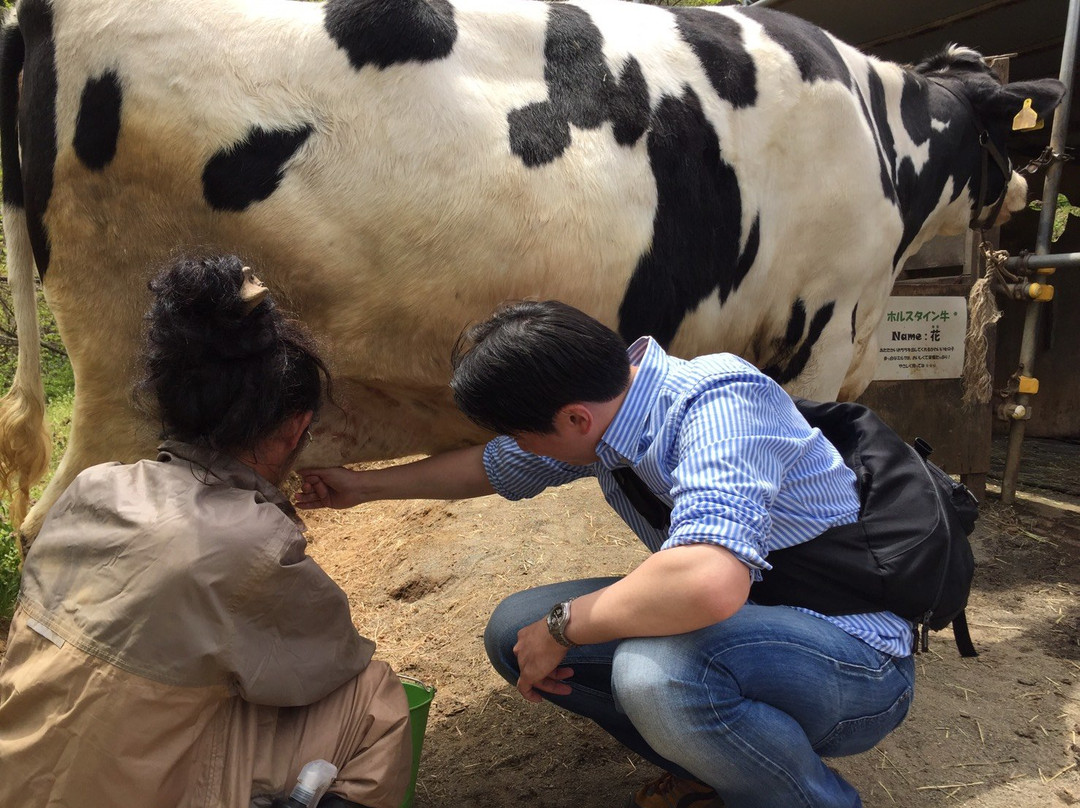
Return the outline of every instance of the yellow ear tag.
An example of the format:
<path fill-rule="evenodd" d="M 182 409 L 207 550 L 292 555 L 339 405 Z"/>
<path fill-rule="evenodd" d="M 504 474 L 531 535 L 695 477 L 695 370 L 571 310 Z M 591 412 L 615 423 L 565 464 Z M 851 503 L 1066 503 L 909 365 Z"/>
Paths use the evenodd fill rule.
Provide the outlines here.
<path fill-rule="evenodd" d="M 1040 120 L 1036 112 L 1032 107 L 1032 99 L 1028 98 L 1024 100 L 1022 109 L 1016 114 L 1013 120 L 1012 127 L 1012 131 L 1028 131 L 1037 130 L 1043 128 L 1044 122 Z"/>

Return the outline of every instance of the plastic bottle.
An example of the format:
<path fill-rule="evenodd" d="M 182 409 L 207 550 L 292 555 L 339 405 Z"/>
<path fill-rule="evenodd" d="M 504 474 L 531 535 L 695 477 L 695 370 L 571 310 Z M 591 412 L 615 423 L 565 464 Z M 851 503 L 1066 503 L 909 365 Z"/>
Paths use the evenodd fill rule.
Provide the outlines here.
<path fill-rule="evenodd" d="M 306 764 L 301 771 L 289 798 L 289 805 L 293 808 L 315 808 L 317 804 L 337 775 L 337 767 L 325 760 L 317 759 Z"/>

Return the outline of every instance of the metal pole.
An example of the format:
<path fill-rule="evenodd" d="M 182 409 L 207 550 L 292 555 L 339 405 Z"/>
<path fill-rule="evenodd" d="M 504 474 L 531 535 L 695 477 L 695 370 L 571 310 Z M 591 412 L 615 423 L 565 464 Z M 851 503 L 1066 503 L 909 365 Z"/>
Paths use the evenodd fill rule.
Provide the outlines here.
<path fill-rule="evenodd" d="M 1010 257 L 1004 260 L 1004 265 L 1007 269 L 1025 271 L 1030 270 L 1080 267 L 1080 253 L 1058 253 L 1060 254 L 1022 255 Z"/>
<path fill-rule="evenodd" d="M 1070 0 L 1059 78 L 1065 86 L 1065 94 L 1061 104 L 1055 112 L 1050 141 L 1050 147 L 1056 155 L 1064 151 L 1071 104 L 1072 84 L 1080 19 L 1080 0 Z M 1031 410 L 1030 397 L 1027 393 L 1018 393 L 1015 404 L 1024 408 L 1025 417 L 1012 419 L 1009 435 L 1001 493 L 1001 502 L 1008 505 L 1014 502 L 1026 422 Z M 1050 164 L 1045 178 L 1035 255 L 1048 255 L 1059 184 L 1063 168 L 1061 160 L 1056 160 Z M 1028 302 L 1026 311 L 1020 353 L 1020 368 L 1023 375 L 1033 377 L 1039 323 L 1042 303 Z"/>

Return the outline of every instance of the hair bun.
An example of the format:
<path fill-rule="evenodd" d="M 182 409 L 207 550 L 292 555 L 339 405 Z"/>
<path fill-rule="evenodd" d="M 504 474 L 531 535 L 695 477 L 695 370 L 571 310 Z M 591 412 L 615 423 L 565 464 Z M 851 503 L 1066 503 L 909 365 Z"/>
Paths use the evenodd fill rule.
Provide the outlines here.
<path fill-rule="evenodd" d="M 233 324 L 234 328 L 222 328 L 221 337 L 227 337 L 207 341 L 205 357 L 210 359 L 213 352 L 223 359 L 231 360 L 246 359 L 262 353 L 275 347 L 277 343 L 277 320 L 272 316 L 273 310 L 264 300 L 250 315 L 244 315 Z"/>
<path fill-rule="evenodd" d="M 136 395 L 162 422 L 162 436 L 229 452 L 254 450 L 293 415 L 317 411 L 329 376 L 307 328 L 279 311 L 268 293 L 236 256 L 220 256 L 177 259 L 149 283 L 155 298 L 147 315 L 145 374 L 136 389 Z"/>
<path fill-rule="evenodd" d="M 270 349 L 276 344 L 279 318 L 275 316 L 273 302 L 268 296 L 268 291 L 236 256 L 220 256 L 206 259 L 181 259 L 150 283 L 156 298 L 147 318 L 151 321 L 150 337 L 159 347 L 188 354 L 188 361 L 202 363 L 223 359 L 231 361 L 249 358 Z"/>

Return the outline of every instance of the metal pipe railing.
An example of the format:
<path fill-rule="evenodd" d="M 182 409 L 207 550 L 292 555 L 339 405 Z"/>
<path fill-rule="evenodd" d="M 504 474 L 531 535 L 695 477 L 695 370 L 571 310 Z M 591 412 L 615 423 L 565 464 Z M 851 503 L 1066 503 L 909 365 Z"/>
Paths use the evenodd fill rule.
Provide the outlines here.
<path fill-rule="evenodd" d="M 1070 112 L 1078 33 L 1080 26 L 1080 0 L 1070 0 L 1059 78 L 1065 86 L 1065 95 L 1054 116 L 1050 141 L 1051 153 L 1060 154 L 1064 151 Z M 1030 396 L 1027 392 L 1018 392 L 1014 411 L 1024 417 L 1013 417 L 1010 428 L 1001 491 L 1001 502 L 1007 504 L 1014 502 L 1026 423 L 1031 411 Z M 1049 252 L 1058 189 L 1063 168 L 1062 160 L 1055 160 L 1050 164 L 1044 181 L 1041 212 L 1037 234 L 1035 257 L 1028 257 L 1029 265 L 1038 256 L 1046 256 Z M 1019 365 L 1022 376 L 1033 377 L 1039 325 L 1043 303 L 1028 302 L 1021 343 Z"/>
<path fill-rule="evenodd" d="M 1061 254 L 1029 254 L 1010 257 L 1004 260 L 1004 265 L 1007 269 L 1020 271 L 1080 267 L 1080 253 L 1063 253 Z"/>

